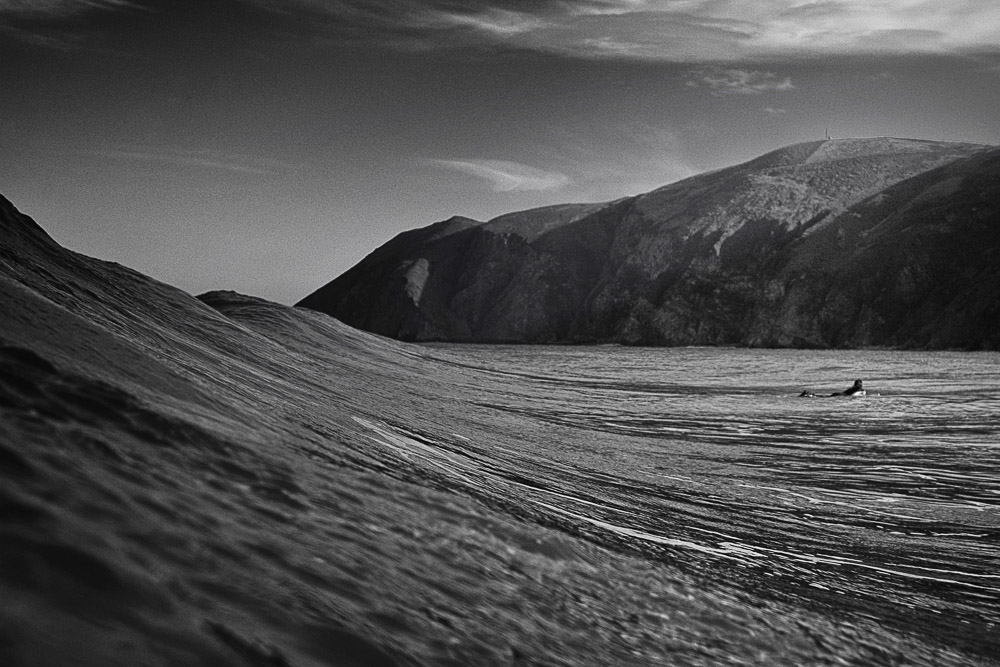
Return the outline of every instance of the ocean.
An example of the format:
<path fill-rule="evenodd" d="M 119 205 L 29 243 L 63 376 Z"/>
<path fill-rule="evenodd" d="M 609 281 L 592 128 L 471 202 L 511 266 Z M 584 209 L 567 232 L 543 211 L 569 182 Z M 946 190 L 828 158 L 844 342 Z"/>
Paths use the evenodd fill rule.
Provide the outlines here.
<path fill-rule="evenodd" d="M 0 638 L 1 665 L 995 665 L 1000 663 L 1000 359 L 998 353 L 413 345 L 368 335 L 323 315 L 226 292 L 196 298 L 120 266 L 70 253 L 26 226 L 5 229 L 0 262 Z M 862 378 L 868 393 L 863 398 L 831 397 Z"/>

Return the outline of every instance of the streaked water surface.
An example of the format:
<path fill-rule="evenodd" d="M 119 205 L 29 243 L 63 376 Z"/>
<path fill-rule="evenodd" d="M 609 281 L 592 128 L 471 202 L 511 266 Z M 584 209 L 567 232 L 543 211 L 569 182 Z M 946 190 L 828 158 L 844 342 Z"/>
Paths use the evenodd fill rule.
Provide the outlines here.
<path fill-rule="evenodd" d="M 404 345 L 356 332 L 326 317 L 232 295 L 212 302 L 220 313 L 177 299 L 172 318 L 159 317 L 151 295 L 115 310 L 115 293 L 99 301 L 51 292 L 51 300 L 89 305 L 86 317 L 104 333 L 61 341 L 64 312 L 38 300 L 20 304 L 33 323 L 2 328 L 0 355 L 0 660 L 3 664 L 440 665 L 997 664 L 1000 638 L 1000 354 L 987 353 Z M 867 397 L 799 398 L 805 388 L 822 395 L 845 389 L 858 377 L 866 381 Z"/>

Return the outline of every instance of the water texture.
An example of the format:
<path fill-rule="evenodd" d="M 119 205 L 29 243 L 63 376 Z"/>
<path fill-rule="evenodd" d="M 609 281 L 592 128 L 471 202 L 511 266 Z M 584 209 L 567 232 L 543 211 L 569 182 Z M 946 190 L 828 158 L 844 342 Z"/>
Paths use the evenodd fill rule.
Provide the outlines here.
<path fill-rule="evenodd" d="M 992 353 L 591 348 L 407 345 L 360 333 L 324 316 L 234 295 L 197 300 L 134 275 L 71 281 L 23 269 L 1 283 L 11 314 L 0 323 L 0 662 L 5 665 L 901 665 L 996 665 L 1000 647 L 1000 355 Z M 857 377 L 866 381 L 867 397 L 799 398 L 803 388 L 825 395 L 848 387 Z M 69 262 L 64 275 L 85 275 Z"/>

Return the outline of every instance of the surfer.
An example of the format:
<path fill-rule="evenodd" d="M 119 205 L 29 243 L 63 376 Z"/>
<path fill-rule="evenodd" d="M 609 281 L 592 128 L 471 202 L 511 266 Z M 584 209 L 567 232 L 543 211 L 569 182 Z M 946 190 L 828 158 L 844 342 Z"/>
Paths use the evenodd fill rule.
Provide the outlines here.
<path fill-rule="evenodd" d="M 859 379 L 856 379 L 852 387 L 842 392 L 831 394 L 831 396 L 866 396 L 866 391 L 863 387 L 863 381 Z"/>
<path fill-rule="evenodd" d="M 829 395 L 830 396 L 843 396 L 860 397 L 866 395 L 866 391 L 863 386 L 863 381 L 859 379 L 854 382 L 853 386 L 842 392 L 836 392 Z M 799 395 L 799 397 L 816 397 L 815 393 L 808 390 L 803 390 Z"/>

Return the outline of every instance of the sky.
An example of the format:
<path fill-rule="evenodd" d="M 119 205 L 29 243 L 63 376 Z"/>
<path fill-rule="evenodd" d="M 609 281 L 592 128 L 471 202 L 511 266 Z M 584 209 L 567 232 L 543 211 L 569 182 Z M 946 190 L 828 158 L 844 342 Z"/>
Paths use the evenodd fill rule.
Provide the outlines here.
<path fill-rule="evenodd" d="M 1000 144 L 1000 3 L 993 0 L 324 0 L 0 0 L 0 192 L 67 248 L 120 263 L 194 294 L 225 288 L 291 305 L 351 267 L 397 233 L 459 215 L 480 219 L 549 204 L 602 201 L 638 194 L 701 172 L 737 164 L 779 147 L 825 137 L 890 136 Z"/>

